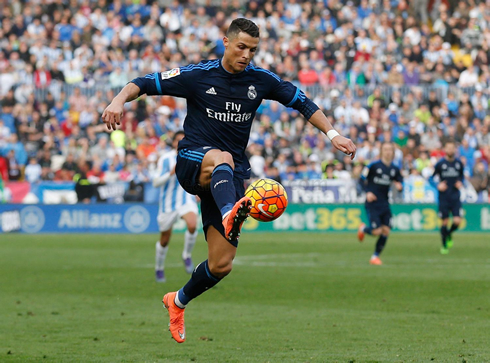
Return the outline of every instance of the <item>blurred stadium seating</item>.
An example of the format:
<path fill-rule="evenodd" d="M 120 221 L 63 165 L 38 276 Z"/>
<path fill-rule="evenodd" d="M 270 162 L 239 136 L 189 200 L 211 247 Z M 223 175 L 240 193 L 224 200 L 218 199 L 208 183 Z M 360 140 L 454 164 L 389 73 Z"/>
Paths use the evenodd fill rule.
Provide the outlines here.
<path fill-rule="evenodd" d="M 43 181 L 76 181 L 85 178 L 94 185 L 133 181 L 135 185 L 151 180 L 158 154 L 167 148 L 167 141 L 183 124 L 186 102 L 168 97 L 141 99 L 128 105 L 120 131 L 109 134 L 100 122 L 100 114 L 120 88 L 134 77 L 221 56 L 223 52 L 222 38 L 229 22 L 235 17 L 244 16 L 254 20 L 261 28 L 261 41 L 255 63 L 302 87 L 323 109 L 337 129 L 354 140 L 360 150 L 354 162 L 334 151 L 328 141 L 295 112 L 280 105 L 264 101 L 257 114 L 248 148 L 255 177 L 267 176 L 284 181 L 327 179 L 356 180 L 363 165 L 376 158 L 379 142 L 391 139 L 397 146 L 396 161 L 408 181 L 428 178 L 441 152 L 441 146 L 449 137 L 458 141 L 459 155 L 464 162 L 468 188 L 480 196 L 480 201 L 488 200 L 490 148 L 489 84 L 490 6 L 484 2 L 461 2 L 445 0 L 409 2 L 404 0 L 360 1 L 321 0 L 316 2 L 296 0 L 276 1 L 167 2 L 147 1 L 92 1 L 40 0 L 5 2 L 0 11 L 0 173 L 3 182 L 26 181 L 34 185 Z"/>

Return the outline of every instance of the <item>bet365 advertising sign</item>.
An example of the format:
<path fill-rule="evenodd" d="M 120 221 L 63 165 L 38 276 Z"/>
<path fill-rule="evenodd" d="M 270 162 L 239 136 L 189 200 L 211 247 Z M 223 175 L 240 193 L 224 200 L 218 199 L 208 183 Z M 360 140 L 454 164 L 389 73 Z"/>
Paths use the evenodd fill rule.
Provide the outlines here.
<path fill-rule="evenodd" d="M 270 231 L 318 231 L 355 232 L 362 222 L 369 223 L 363 205 L 302 205 L 294 204 L 289 206 L 281 217 L 270 223 L 261 223 L 249 218 L 244 225 L 245 230 Z M 392 220 L 392 227 L 394 231 L 407 232 L 421 231 L 426 232 L 437 231 L 441 228 L 436 205 L 418 205 L 395 205 L 391 207 L 393 215 Z M 486 205 L 464 205 L 463 220 L 460 229 L 472 232 L 479 232 L 490 231 L 490 207 Z"/>

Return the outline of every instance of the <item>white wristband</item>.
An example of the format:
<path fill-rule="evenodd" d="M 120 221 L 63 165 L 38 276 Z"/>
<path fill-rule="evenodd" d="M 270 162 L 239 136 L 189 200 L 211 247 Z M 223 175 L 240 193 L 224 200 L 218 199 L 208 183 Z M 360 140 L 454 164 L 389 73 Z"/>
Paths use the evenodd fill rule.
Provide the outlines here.
<path fill-rule="evenodd" d="M 333 140 L 336 136 L 340 136 L 340 135 L 336 130 L 332 129 L 327 132 L 327 137 L 331 140 Z"/>

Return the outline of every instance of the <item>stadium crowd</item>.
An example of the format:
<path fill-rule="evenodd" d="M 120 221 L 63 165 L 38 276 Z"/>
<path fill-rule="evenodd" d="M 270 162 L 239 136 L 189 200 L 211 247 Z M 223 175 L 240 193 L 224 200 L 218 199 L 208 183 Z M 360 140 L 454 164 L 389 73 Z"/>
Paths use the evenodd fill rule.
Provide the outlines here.
<path fill-rule="evenodd" d="M 397 146 L 395 161 L 406 175 L 429 176 L 446 140 L 455 138 L 468 181 L 479 191 L 489 189 L 490 133 L 489 96 L 490 76 L 490 4 L 484 1 L 428 0 L 323 0 L 313 1 L 239 0 L 206 1 L 202 5 L 195 0 L 164 2 L 145 0 L 3 0 L 0 9 L 0 157 L 0 176 L 5 180 L 72 180 L 76 174 L 82 174 L 93 183 L 123 181 L 145 182 L 151 179 L 159 153 L 166 149 L 174 132 L 182 128 L 186 108 L 185 101 L 169 97 L 144 97 L 128 105 L 120 130 L 109 134 L 100 120 L 101 113 L 120 88 L 135 77 L 222 56 L 224 49 L 222 38 L 232 18 L 244 16 L 256 22 L 261 27 L 261 41 L 254 62 L 301 87 L 329 116 L 335 128 L 358 144 L 358 154 L 354 161 L 334 151 L 326 137 L 317 133 L 299 114 L 274 102 L 264 102 L 256 116 L 248 149 L 254 175 L 279 179 L 358 178 L 364 165 L 377 157 L 380 141 L 393 141 Z"/>

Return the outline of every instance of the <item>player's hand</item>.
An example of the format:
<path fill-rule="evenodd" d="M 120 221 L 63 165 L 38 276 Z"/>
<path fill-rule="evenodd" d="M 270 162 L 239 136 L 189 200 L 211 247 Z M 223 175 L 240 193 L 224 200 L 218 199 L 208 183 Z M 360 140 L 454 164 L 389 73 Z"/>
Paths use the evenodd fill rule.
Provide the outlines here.
<path fill-rule="evenodd" d="M 399 182 L 395 181 L 394 184 L 396 189 L 401 192 L 403 190 L 403 186 L 401 182 Z"/>
<path fill-rule="evenodd" d="M 455 187 L 458 189 L 462 189 L 463 187 L 463 183 L 461 181 L 457 181 L 455 184 Z"/>
<path fill-rule="evenodd" d="M 109 131 L 114 130 L 116 130 L 116 125 L 120 125 L 121 119 L 123 115 L 124 108 L 124 104 L 121 104 L 118 102 L 113 101 L 104 111 L 102 115 L 102 119 L 105 124 L 106 124 Z"/>
<path fill-rule="evenodd" d="M 377 200 L 377 198 L 375 194 L 371 192 L 367 192 L 366 194 L 366 198 L 367 202 L 373 202 Z"/>
<path fill-rule="evenodd" d="M 353 160 L 356 154 L 356 147 L 353 142 L 349 139 L 340 135 L 335 137 L 331 140 L 331 141 L 334 147 L 348 155 L 350 155 L 351 159 L 352 160 Z"/>
<path fill-rule="evenodd" d="M 443 181 L 438 184 L 437 189 L 441 192 L 443 192 L 447 190 L 447 185 L 446 181 Z"/>

